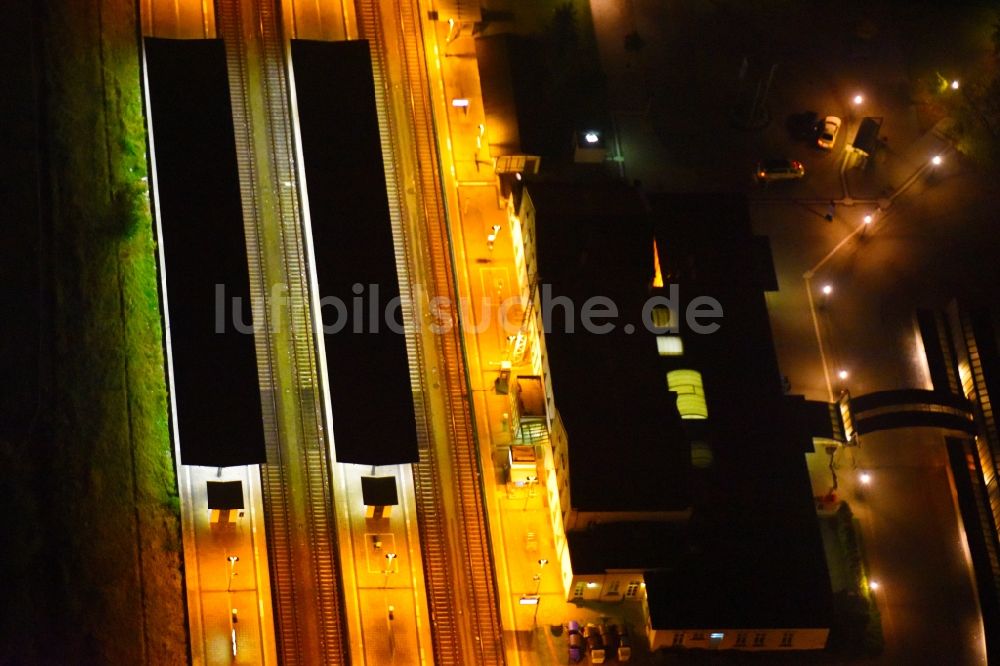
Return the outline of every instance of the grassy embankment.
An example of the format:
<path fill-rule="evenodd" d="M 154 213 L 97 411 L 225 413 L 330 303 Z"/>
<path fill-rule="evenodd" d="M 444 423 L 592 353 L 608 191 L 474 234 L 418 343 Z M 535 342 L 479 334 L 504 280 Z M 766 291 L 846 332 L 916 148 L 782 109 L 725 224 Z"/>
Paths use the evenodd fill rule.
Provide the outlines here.
<path fill-rule="evenodd" d="M 834 595 L 834 618 L 827 649 L 834 654 L 856 656 L 873 656 L 881 653 L 884 645 L 880 615 L 869 585 L 859 527 L 848 505 L 843 503 L 835 515 L 821 518 L 824 537 L 830 541 L 827 550 Z"/>
<path fill-rule="evenodd" d="M 41 418 L 30 434 L 24 478 L 16 506 L 34 523 L 11 548 L 19 550 L 11 560 L 26 564 L 19 599 L 34 606 L 24 608 L 22 628 L 6 656 L 29 663 L 180 664 L 188 661 L 177 489 L 168 425 L 155 250 L 146 188 L 145 127 L 142 114 L 136 4 L 130 0 L 107 0 L 97 3 L 57 0 L 36 4 L 36 72 L 40 111 L 41 197 L 41 299 L 46 302 L 41 319 Z"/>

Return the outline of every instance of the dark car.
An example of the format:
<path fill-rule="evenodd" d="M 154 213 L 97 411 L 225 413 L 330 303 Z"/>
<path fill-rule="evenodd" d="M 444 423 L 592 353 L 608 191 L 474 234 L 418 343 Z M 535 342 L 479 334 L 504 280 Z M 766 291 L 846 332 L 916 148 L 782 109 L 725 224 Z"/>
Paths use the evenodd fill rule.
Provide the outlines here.
<path fill-rule="evenodd" d="M 596 624 L 588 623 L 584 630 L 584 635 L 590 655 L 591 662 L 597 664 L 604 663 L 606 655 L 606 651 L 603 637 L 600 629 Z"/>
<path fill-rule="evenodd" d="M 582 660 L 585 650 L 585 642 L 580 630 L 579 622 L 573 621 L 568 622 L 568 644 L 569 662 L 576 663 Z"/>
<path fill-rule="evenodd" d="M 601 625 L 601 634 L 604 641 L 606 650 L 608 654 L 615 655 L 619 646 L 620 634 L 617 624 Z"/>
<path fill-rule="evenodd" d="M 803 164 L 795 160 L 791 160 L 786 158 L 770 158 L 758 162 L 755 175 L 758 182 L 765 183 L 781 180 L 799 179 L 805 175 L 805 169 Z"/>
<path fill-rule="evenodd" d="M 631 639 L 626 626 L 622 626 L 618 640 L 617 656 L 619 661 L 626 662 L 630 660 L 631 656 Z"/>

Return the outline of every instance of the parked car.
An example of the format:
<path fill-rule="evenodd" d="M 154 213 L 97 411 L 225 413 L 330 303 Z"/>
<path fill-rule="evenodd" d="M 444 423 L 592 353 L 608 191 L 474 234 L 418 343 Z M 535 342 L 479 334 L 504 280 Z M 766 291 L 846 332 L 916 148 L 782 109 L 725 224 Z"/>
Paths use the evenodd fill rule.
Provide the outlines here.
<path fill-rule="evenodd" d="M 757 168 L 755 174 L 758 181 L 764 183 L 781 180 L 785 180 L 802 178 L 805 174 L 805 169 L 803 164 L 795 160 L 791 160 L 786 158 L 771 158 L 763 160 L 757 164 Z"/>
<path fill-rule="evenodd" d="M 615 624 L 608 625 L 601 625 L 600 630 L 605 646 L 607 654 L 613 656 L 617 653 L 617 649 L 619 645 L 620 636 L 619 627 Z"/>
<path fill-rule="evenodd" d="M 590 655 L 591 663 L 598 664 L 604 663 L 606 656 L 606 651 L 603 638 L 599 626 L 588 622 L 584 630 L 584 637 L 586 638 L 587 646 Z"/>
<path fill-rule="evenodd" d="M 842 122 L 840 118 L 835 116 L 826 116 L 819 126 L 819 131 L 817 139 L 817 145 L 821 148 L 831 150 L 836 142 L 836 138 L 841 127 Z"/>
<path fill-rule="evenodd" d="M 622 662 L 626 662 L 630 661 L 631 655 L 631 639 L 628 633 L 627 627 L 623 626 L 620 631 L 617 653 L 618 660 Z"/>
<path fill-rule="evenodd" d="M 585 641 L 581 633 L 579 623 L 571 620 L 568 624 L 568 643 L 569 661 L 572 663 L 580 662 L 583 658 L 585 650 Z"/>

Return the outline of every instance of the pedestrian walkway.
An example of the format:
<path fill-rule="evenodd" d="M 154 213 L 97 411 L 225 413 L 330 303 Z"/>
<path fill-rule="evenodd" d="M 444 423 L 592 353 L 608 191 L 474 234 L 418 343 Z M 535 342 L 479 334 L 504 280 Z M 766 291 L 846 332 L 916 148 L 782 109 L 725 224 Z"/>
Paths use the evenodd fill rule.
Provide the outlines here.
<path fill-rule="evenodd" d="M 518 276 L 515 241 L 505 203 L 501 198 L 489 151 L 490 129 L 486 124 L 471 26 L 450 29 L 445 20 L 425 27 L 428 54 L 439 54 L 427 64 L 435 90 L 438 131 L 445 181 L 460 297 L 472 307 L 465 308 L 465 337 L 473 404 L 497 576 L 507 661 L 514 666 L 561 664 L 567 662 L 565 626 L 570 619 L 585 622 L 627 622 L 634 637 L 642 635 L 641 605 L 628 602 L 614 606 L 576 606 L 567 602 L 566 591 L 551 518 L 548 492 L 544 483 L 508 484 L 507 451 L 512 442 L 510 396 L 496 387 L 503 362 L 511 362 L 511 376 L 540 374 L 527 353 L 522 361 L 512 355 L 511 329 L 505 328 L 498 305 L 523 293 L 523 276 Z M 516 331 L 521 310 L 514 308 L 508 313 Z M 538 603 L 522 603 L 536 596 Z"/>

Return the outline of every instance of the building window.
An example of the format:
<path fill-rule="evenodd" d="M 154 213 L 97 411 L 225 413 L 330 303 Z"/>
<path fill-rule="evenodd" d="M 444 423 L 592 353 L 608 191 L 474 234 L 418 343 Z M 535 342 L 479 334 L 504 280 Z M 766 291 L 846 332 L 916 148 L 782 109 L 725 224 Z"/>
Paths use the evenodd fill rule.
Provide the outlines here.
<path fill-rule="evenodd" d="M 764 645 L 766 633 L 756 633 L 754 636 L 753 647 L 763 647 Z"/>
<path fill-rule="evenodd" d="M 583 597 L 585 584 L 582 581 L 576 584 L 574 591 L 574 598 L 579 598 Z"/>
<path fill-rule="evenodd" d="M 625 597 L 631 598 L 635 597 L 640 586 L 640 581 L 630 581 L 626 589 Z"/>
<path fill-rule="evenodd" d="M 684 632 L 675 632 L 673 638 L 673 646 L 678 647 L 682 646 L 684 641 Z"/>
<path fill-rule="evenodd" d="M 700 632 L 694 632 L 692 636 L 692 640 L 699 641 L 704 640 L 705 638 L 704 633 Z"/>
<path fill-rule="evenodd" d="M 612 595 L 617 595 L 619 588 L 619 580 L 615 580 L 610 582 L 608 587 L 607 594 Z"/>
<path fill-rule="evenodd" d="M 712 466 L 714 458 L 711 446 L 705 441 L 696 440 L 691 442 L 691 463 L 693 467 L 700 469 L 704 469 Z"/>
<path fill-rule="evenodd" d="M 656 340 L 658 353 L 662 356 L 678 356 L 683 355 L 683 344 L 680 336 L 674 335 L 657 335 Z"/>
<path fill-rule="evenodd" d="M 660 305 L 652 307 L 651 315 L 652 325 L 656 332 L 663 332 L 670 328 L 673 318 L 670 308 Z"/>
<path fill-rule="evenodd" d="M 745 647 L 747 643 L 747 635 L 744 631 L 737 634 L 735 641 L 734 647 Z"/>
<path fill-rule="evenodd" d="M 660 288 L 664 287 L 664 283 L 659 260 L 659 254 L 655 238 L 653 242 L 654 266 L 654 273 L 652 286 L 656 288 Z"/>
<path fill-rule="evenodd" d="M 667 372 L 667 380 L 669 389 L 677 394 L 677 407 L 682 419 L 707 419 L 707 408 L 702 381 L 701 373 L 695 370 L 685 369 Z"/>
<path fill-rule="evenodd" d="M 794 632 L 783 632 L 781 640 L 780 647 L 791 647 L 793 638 Z"/>

